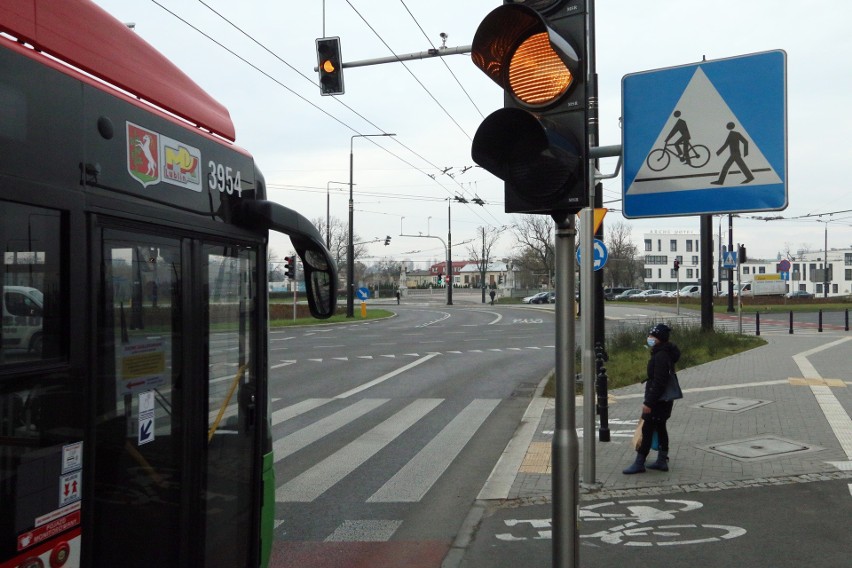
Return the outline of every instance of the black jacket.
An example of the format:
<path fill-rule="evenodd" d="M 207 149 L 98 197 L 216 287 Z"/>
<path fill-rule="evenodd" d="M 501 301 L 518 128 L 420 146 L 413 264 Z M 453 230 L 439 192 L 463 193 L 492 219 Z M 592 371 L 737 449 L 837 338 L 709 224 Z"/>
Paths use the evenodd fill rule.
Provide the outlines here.
<path fill-rule="evenodd" d="M 669 378 L 670 371 L 673 371 L 675 363 L 680 359 L 681 352 L 676 345 L 670 342 L 659 342 L 651 349 L 650 358 L 647 367 L 647 379 L 645 383 L 645 387 L 644 404 L 651 408 L 660 401 L 666 388 Z"/>

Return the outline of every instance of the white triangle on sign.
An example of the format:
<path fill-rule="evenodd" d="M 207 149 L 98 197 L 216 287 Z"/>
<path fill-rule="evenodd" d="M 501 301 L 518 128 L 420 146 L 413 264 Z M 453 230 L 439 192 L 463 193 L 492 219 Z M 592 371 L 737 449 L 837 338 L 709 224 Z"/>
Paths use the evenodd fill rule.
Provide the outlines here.
<path fill-rule="evenodd" d="M 728 265 L 735 265 L 736 263 L 732 253 L 728 252 L 725 259 L 725 264 Z"/>
<path fill-rule="evenodd" d="M 779 177 L 699 65 L 682 94 L 626 193 L 632 195 L 687 191 L 717 187 L 746 187 L 782 183 Z M 690 143 L 696 150 L 691 165 L 679 159 L 673 146 L 666 146 L 666 140 L 679 119 L 686 122 L 690 138 Z M 732 161 L 722 184 L 716 185 L 710 183 L 718 180 L 728 160 L 734 157 L 726 142 L 732 133 L 738 133 L 747 145 L 747 156 L 742 143 L 738 144 L 742 159 L 754 179 L 748 182 L 738 163 Z M 676 133 L 669 141 L 673 145 L 680 137 Z M 668 147 L 667 157 L 659 149 Z M 680 117 L 673 116 L 676 111 L 680 111 Z"/>

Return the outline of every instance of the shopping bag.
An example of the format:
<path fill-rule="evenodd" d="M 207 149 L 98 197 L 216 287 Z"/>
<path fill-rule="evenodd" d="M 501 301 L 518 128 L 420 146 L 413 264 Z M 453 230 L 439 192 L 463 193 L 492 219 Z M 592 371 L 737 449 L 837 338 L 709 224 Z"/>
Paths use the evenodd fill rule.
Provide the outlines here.
<path fill-rule="evenodd" d="M 642 442 L 642 435 L 643 419 L 640 418 L 636 429 L 633 435 L 633 439 L 632 441 L 634 449 L 638 451 L 640 446 Z"/>
<path fill-rule="evenodd" d="M 664 392 L 661 398 L 664 401 L 672 401 L 682 399 L 683 395 L 676 372 L 672 370 Z"/>

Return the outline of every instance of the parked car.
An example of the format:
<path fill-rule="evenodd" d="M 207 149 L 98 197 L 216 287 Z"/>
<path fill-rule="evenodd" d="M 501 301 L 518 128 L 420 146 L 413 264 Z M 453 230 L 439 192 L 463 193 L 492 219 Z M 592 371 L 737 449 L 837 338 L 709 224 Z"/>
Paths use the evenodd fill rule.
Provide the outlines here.
<path fill-rule="evenodd" d="M 617 295 L 612 299 L 617 300 L 621 300 L 628 299 L 633 296 L 642 292 L 642 290 L 633 288 L 625 291 Z"/>
<path fill-rule="evenodd" d="M 604 298 L 607 300 L 611 300 L 615 299 L 615 297 L 624 292 L 631 289 L 627 287 L 613 287 L 609 288 L 604 288 Z"/>
<path fill-rule="evenodd" d="M 547 303 L 556 303 L 556 293 L 554 292 L 549 292 L 547 298 Z"/>
<path fill-rule="evenodd" d="M 548 303 L 548 298 L 549 292 L 539 292 L 537 294 L 523 298 L 522 301 L 523 303 L 532 304 L 537 304 Z"/>
<path fill-rule="evenodd" d="M 814 298 L 814 294 L 803 290 L 795 290 L 787 293 L 786 296 L 787 298 L 810 299 Z"/>
<path fill-rule="evenodd" d="M 645 299 L 654 297 L 658 297 L 658 298 L 666 296 L 666 292 L 662 290 L 654 289 L 648 289 L 641 292 L 631 297 L 631 299 Z"/>

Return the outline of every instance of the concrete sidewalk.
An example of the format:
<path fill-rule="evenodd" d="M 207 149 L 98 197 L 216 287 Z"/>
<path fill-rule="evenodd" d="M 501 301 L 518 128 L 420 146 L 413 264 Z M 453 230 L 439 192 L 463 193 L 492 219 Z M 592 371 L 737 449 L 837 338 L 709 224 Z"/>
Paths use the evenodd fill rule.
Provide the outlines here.
<path fill-rule="evenodd" d="M 852 354 L 852 334 L 839 332 L 814 335 L 765 335 L 768 345 L 733 356 L 677 372 L 686 398 L 676 402 L 673 415 L 668 424 L 670 439 L 670 471 L 625 475 L 621 472 L 636 456 L 631 441 L 640 413 L 645 386 L 636 385 L 610 392 L 609 412 L 610 442 L 595 442 L 595 484 L 583 479 L 583 430 L 579 429 L 581 502 L 620 497 L 658 495 L 852 478 Z M 488 534 L 476 534 L 489 509 L 547 504 L 551 501 L 551 445 L 555 419 L 554 400 L 535 398 L 520 428 L 482 492 L 456 545 L 455 557 L 450 553 L 444 566 L 478 566 L 476 538 L 487 539 Z M 577 398 L 577 425 L 582 427 L 582 400 Z"/>
<path fill-rule="evenodd" d="M 812 336 L 766 336 L 768 345 L 677 373 L 686 397 L 676 403 L 669 425 L 670 443 L 670 472 L 655 471 L 629 476 L 620 473 L 636 456 L 630 442 L 639 417 L 644 390 L 644 384 L 611 391 L 609 411 L 610 443 L 596 442 L 595 480 L 603 491 L 697 484 L 721 483 L 732 486 L 751 480 L 851 469 L 852 457 L 852 388 L 852 334 Z M 506 499 L 550 496 L 550 447 L 555 420 L 554 404 L 550 399 L 544 406 L 537 428 Z M 580 483 L 591 481 L 583 479 L 582 430 L 578 430 L 581 440 Z M 577 424 L 582 426 L 582 408 L 578 397 Z M 824 395 L 836 399 L 822 406 L 820 401 Z M 734 443 L 753 438 L 768 438 L 739 445 Z"/>

